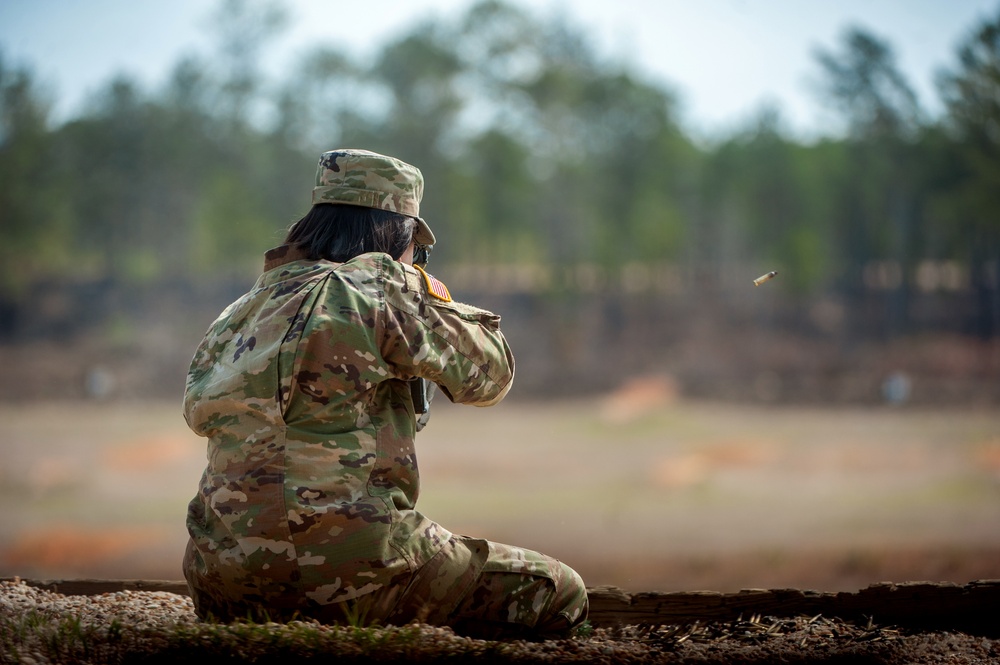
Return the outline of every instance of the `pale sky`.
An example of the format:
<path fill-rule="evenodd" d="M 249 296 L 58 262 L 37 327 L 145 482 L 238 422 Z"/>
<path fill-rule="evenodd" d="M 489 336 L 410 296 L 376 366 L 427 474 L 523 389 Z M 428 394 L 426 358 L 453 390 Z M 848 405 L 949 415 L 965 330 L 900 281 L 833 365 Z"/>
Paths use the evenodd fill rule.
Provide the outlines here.
<path fill-rule="evenodd" d="M 595 40 L 599 53 L 627 63 L 641 76 L 671 88 L 680 98 L 684 126 L 699 134 L 727 131 L 746 123 L 765 102 L 779 106 L 789 127 L 804 136 L 823 131 L 830 119 L 812 87 L 819 71 L 813 54 L 817 48 L 839 51 L 844 28 L 856 24 L 889 43 L 925 109 L 934 114 L 940 109 L 934 81 L 938 70 L 956 64 L 956 47 L 980 21 L 1000 15 L 1000 0 L 508 0 L 544 18 L 558 11 Z M 175 0 L 157 3 L 138 0 L 0 0 L 0 52 L 7 66 L 28 65 L 57 101 L 57 118 L 71 116 L 89 96 L 117 73 L 126 72 L 150 88 L 160 85 L 179 58 L 186 53 L 209 54 L 212 41 L 207 19 L 218 5 L 214 0 Z M 271 52 L 276 73 L 307 47 L 324 40 L 357 53 L 374 53 L 387 40 L 407 32 L 414 24 L 429 16 L 451 17 L 461 14 L 474 0 L 388 0 L 381 2 L 322 0 L 286 0 L 292 19 L 287 32 Z"/>

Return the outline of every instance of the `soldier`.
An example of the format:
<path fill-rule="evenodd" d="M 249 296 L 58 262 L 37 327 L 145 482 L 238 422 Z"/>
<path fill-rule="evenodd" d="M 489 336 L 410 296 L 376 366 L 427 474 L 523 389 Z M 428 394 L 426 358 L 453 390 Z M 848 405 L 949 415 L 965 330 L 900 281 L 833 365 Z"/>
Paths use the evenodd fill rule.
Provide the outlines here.
<path fill-rule="evenodd" d="M 453 300 L 446 287 L 412 261 L 436 240 L 418 211 L 424 183 L 419 170 L 397 159 L 363 150 L 339 149 L 321 155 L 309 213 L 292 226 L 283 245 L 266 253 L 264 271 L 251 291 L 229 306 L 209 329 L 194 356 L 187 379 L 183 410 L 189 427 L 208 440 L 208 464 L 186 517 L 190 538 L 182 565 L 199 617 L 226 621 L 239 618 L 282 620 L 303 616 L 325 622 L 405 624 L 416 619 L 480 637 L 565 634 L 587 618 L 587 592 L 579 575 L 563 563 L 533 551 L 451 533 L 414 509 L 419 486 L 414 439 L 426 416 L 420 388 L 429 381 L 454 402 L 486 407 L 502 400 L 512 384 L 514 361 L 495 314 Z"/>

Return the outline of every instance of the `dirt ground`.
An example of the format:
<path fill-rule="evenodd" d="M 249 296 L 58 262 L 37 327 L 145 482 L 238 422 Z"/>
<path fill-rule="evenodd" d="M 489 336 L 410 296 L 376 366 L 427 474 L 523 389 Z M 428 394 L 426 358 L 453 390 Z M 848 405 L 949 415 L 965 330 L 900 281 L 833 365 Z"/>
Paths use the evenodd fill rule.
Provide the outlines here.
<path fill-rule="evenodd" d="M 599 399 L 543 403 L 512 400 L 487 410 L 436 403 L 431 423 L 418 439 L 423 491 L 417 507 L 453 531 L 533 548 L 560 558 L 578 570 L 590 586 L 615 585 L 632 591 L 737 590 L 745 588 L 796 588 L 851 592 L 880 581 L 953 581 L 1000 578 L 1000 413 L 987 409 L 755 407 L 677 400 L 669 383 L 651 377 Z M 181 579 L 185 505 L 195 491 L 205 455 L 204 443 L 187 430 L 176 402 L 95 402 L 0 404 L 0 507 L 0 575 L 33 578 L 122 578 Z"/>

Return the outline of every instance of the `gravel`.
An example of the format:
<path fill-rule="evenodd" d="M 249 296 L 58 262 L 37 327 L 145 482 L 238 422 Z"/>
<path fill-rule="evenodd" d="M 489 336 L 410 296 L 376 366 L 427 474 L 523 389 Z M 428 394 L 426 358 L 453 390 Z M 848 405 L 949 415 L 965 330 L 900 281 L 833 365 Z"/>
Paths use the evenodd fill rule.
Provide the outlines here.
<path fill-rule="evenodd" d="M 208 624 L 197 621 L 190 598 L 167 592 L 127 591 L 88 596 L 62 595 L 14 581 L 0 583 L 0 663 L 165 663 L 210 660 L 214 663 L 308 663 L 435 662 L 520 663 L 782 663 L 975 664 L 1000 663 L 1000 640 L 949 632 L 911 633 L 890 627 L 845 622 L 820 616 L 783 618 L 756 616 L 729 622 L 664 626 L 629 626 L 595 629 L 571 639 L 540 641 L 483 641 L 455 635 L 450 629 L 417 624 L 399 627 L 361 628 L 301 622 L 285 624 Z"/>

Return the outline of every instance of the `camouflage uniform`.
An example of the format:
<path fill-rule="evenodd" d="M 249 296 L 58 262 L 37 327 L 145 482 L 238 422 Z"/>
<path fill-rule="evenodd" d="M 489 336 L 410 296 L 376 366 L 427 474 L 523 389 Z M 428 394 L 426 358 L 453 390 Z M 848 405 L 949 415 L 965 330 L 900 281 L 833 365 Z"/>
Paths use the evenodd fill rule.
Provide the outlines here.
<path fill-rule="evenodd" d="M 184 404 L 187 423 L 208 440 L 208 463 L 197 495 L 189 504 L 187 524 L 191 535 L 183 566 L 199 615 L 218 619 L 308 616 L 328 623 L 340 621 L 405 623 L 414 619 L 453 626 L 471 634 L 502 634 L 520 631 L 555 632 L 573 627 L 587 616 L 587 595 L 580 577 L 563 563 L 531 551 L 453 534 L 415 510 L 419 481 L 414 445 L 416 422 L 408 381 L 418 376 L 431 380 L 454 402 L 487 407 L 501 400 L 511 386 L 515 363 L 493 313 L 456 302 L 427 273 L 380 253 L 363 254 L 345 263 L 307 260 L 296 248 L 285 245 L 267 253 L 264 272 L 252 290 L 223 311 L 195 353 L 188 377 Z M 330 162 L 321 161 L 317 187 L 332 187 L 322 182 Z M 385 191 L 383 183 L 360 185 Z"/>

